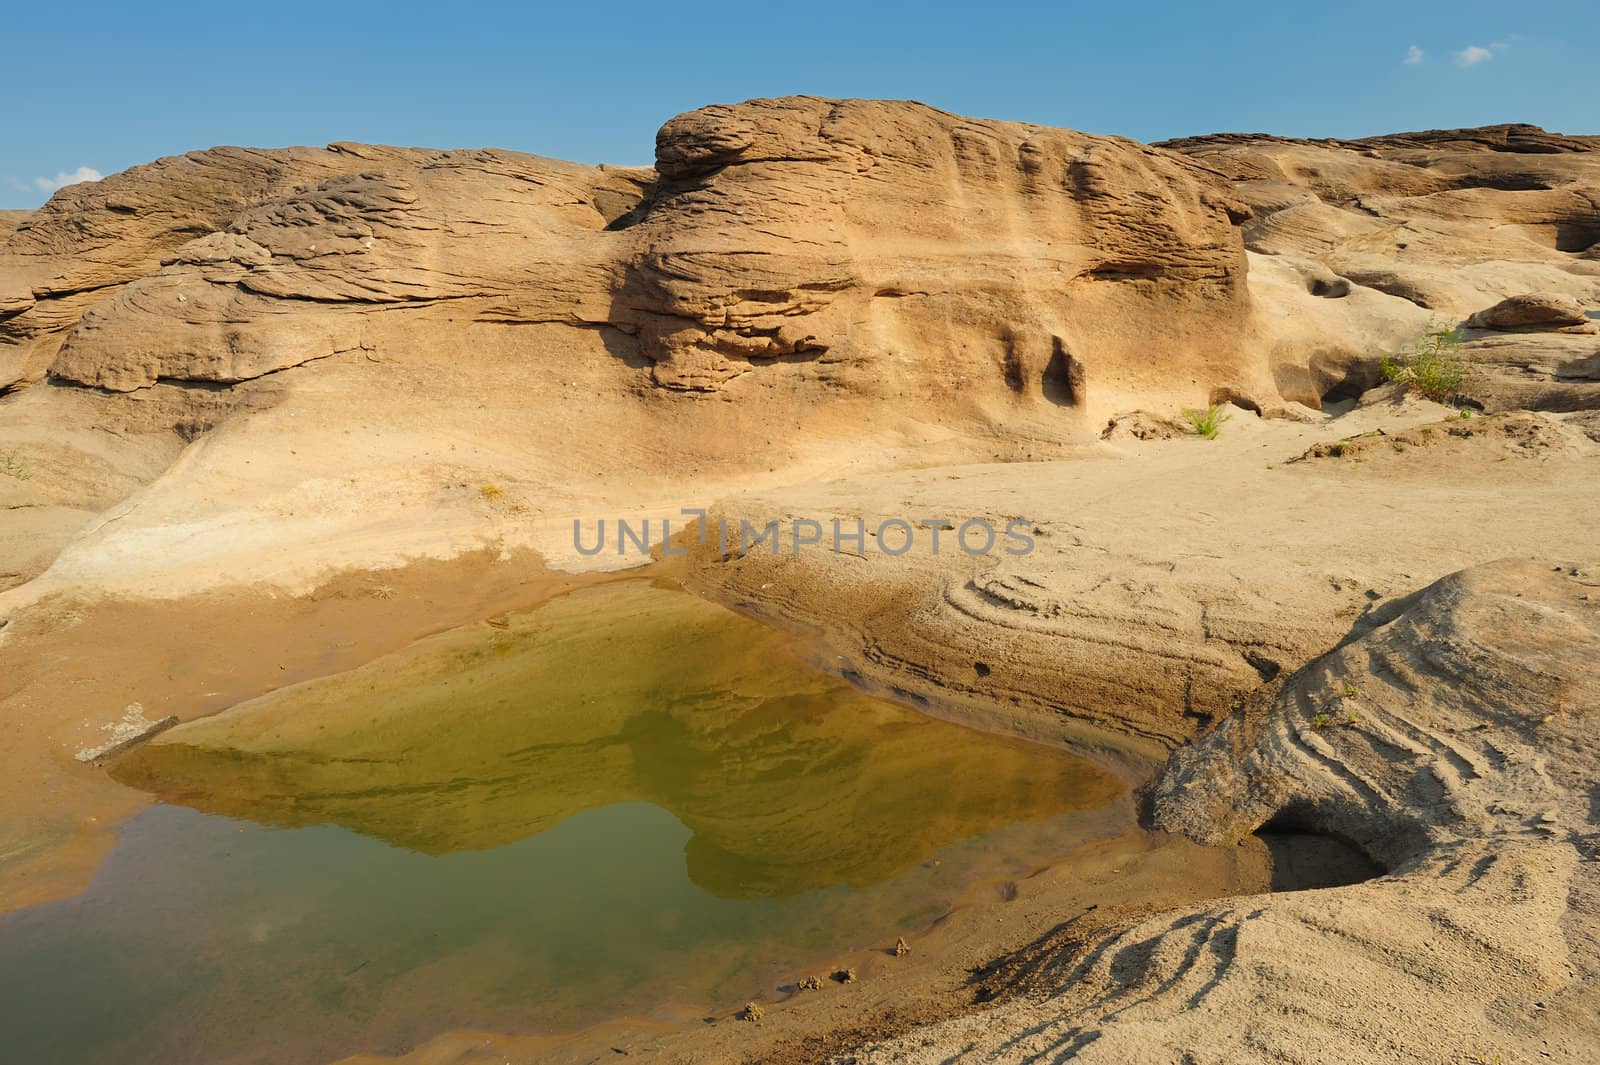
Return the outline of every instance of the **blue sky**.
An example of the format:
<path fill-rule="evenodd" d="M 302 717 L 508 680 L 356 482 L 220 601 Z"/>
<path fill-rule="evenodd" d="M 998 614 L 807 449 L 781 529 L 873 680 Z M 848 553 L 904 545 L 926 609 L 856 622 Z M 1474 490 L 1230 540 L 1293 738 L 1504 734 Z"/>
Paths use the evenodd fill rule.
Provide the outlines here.
<path fill-rule="evenodd" d="M 235 12 L 225 3 L 123 3 L 19 4 L 1 21 L 0 208 L 36 207 L 65 177 L 108 173 L 164 155 L 222 144 L 270 146 L 349 140 L 442 147 L 498 146 L 588 162 L 649 163 L 655 128 L 672 115 L 704 104 L 794 93 L 915 99 L 966 114 L 1030 121 L 1150 140 L 1225 129 L 1329 137 L 1523 120 L 1566 132 L 1600 132 L 1600 66 L 1594 62 L 1591 2 L 1314 3 L 1134 2 L 1050 3 L 637 3 L 444 5 L 266 2 Z"/>

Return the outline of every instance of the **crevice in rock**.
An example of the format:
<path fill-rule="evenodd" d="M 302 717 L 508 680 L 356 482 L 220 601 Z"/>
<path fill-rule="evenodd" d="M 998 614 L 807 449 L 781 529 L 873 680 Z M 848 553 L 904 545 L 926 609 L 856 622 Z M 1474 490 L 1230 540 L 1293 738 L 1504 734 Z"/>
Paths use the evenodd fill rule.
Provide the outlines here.
<path fill-rule="evenodd" d="M 1053 403 L 1063 406 L 1078 406 L 1084 402 L 1086 393 L 1086 375 L 1083 363 L 1069 352 L 1059 337 L 1052 337 L 1052 354 L 1042 374 L 1041 383 L 1044 397 Z"/>

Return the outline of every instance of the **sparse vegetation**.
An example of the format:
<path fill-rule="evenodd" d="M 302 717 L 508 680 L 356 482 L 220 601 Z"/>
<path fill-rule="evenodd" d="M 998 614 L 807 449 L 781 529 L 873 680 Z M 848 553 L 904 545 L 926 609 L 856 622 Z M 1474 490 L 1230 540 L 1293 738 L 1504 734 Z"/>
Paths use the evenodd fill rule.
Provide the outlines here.
<path fill-rule="evenodd" d="M 1183 415 L 1190 425 L 1194 433 L 1205 439 L 1215 439 L 1222 425 L 1231 419 L 1231 415 L 1224 413 L 1220 406 L 1213 404 L 1204 411 L 1193 409 L 1184 409 Z"/>
<path fill-rule="evenodd" d="M 1461 345 L 1461 334 L 1457 328 L 1446 329 L 1431 321 L 1411 352 L 1385 356 L 1381 361 L 1381 370 L 1386 380 L 1405 385 L 1410 391 L 1441 403 L 1448 402 L 1456 397 L 1465 378 L 1465 366 L 1456 353 Z"/>
<path fill-rule="evenodd" d="M 32 474 L 28 465 L 15 450 L 0 451 L 0 475 L 8 476 L 18 480 L 28 480 Z"/>
<path fill-rule="evenodd" d="M 500 497 L 504 494 L 504 490 L 500 485 L 492 483 L 486 483 L 480 486 L 479 491 L 480 496 L 487 500 L 492 500 Z"/>
<path fill-rule="evenodd" d="M 1332 718 L 1326 713 L 1319 712 L 1311 718 L 1311 723 L 1314 728 L 1320 729 L 1325 727 L 1332 723 Z"/>

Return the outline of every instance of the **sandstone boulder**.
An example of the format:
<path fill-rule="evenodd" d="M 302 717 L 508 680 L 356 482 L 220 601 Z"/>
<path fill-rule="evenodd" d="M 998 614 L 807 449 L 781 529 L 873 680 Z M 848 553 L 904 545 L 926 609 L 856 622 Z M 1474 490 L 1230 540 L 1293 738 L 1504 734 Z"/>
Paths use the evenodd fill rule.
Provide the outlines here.
<path fill-rule="evenodd" d="M 1477 312 L 1468 318 L 1466 324 L 1472 328 L 1501 331 L 1571 331 L 1594 332 L 1596 327 L 1589 319 L 1582 305 L 1572 297 L 1534 294 L 1524 294 L 1506 298 L 1493 306 Z"/>

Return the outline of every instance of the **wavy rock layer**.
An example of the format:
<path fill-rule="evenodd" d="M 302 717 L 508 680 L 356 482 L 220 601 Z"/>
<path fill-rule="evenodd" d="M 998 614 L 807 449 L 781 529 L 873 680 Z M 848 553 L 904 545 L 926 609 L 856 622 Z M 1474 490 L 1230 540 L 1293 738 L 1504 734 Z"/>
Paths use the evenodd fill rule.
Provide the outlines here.
<path fill-rule="evenodd" d="M 1413 596 L 1390 622 L 1306 667 L 1269 705 L 1231 718 L 1194 747 L 1176 752 L 1153 799 L 1157 823 L 1207 842 L 1228 842 L 1266 824 L 1332 832 L 1357 842 L 1391 870 L 1380 879 L 1345 887 L 1259 897 L 1151 918 L 1093 944 L 1063 971 L 1058 991 L 940 1026 L 857 1057 L 862 1062 L 984 1061 L 1188 1062 L 1588 1061 L 1599 1038 L 1593 920 L 1600 897 L 1592 770 L 1600 720 L 1600 573 L 1594 567 L 1504 561 L 1456 574 Z"/>

